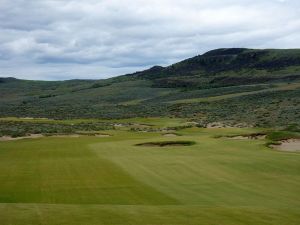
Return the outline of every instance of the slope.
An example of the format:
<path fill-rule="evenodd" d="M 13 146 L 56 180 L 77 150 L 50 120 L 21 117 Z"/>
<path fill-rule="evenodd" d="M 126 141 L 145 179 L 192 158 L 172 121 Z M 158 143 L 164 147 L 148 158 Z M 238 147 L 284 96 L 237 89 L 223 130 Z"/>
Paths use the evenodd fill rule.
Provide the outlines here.
<path fill-rule="evenodd" d="M 234 123 L 243 122 L 254 125 L 268 125 L 292 123 L 300 123 L 299 114 L 295 113 L 300 110 L 300 92 L 298 84 L 300 80 L 300 49 L 289 49 L 285 50 L 275 49 L 258 50 L 252 49 L 235 48 L 231 49 L 217 49 L 166 67 L 155 66 L 147 70 L 104 80 L 95 80 L 45 81 L 28 81 L 11 78 L 0 78 L 0 116 L 33 117 L 43 117 L 60 119 L 73 118 L 120 118 L 165 116 L 190 117 L 205 123 L 219 121 L 230 121 Z M 209 99 L 212 97 L 219 99 L 221 101 L 203 101 L 204 97 Z M 292 82 L 294 88 L 283 88 Z M 251 112 L 251 119 L 244 117 Z"/>

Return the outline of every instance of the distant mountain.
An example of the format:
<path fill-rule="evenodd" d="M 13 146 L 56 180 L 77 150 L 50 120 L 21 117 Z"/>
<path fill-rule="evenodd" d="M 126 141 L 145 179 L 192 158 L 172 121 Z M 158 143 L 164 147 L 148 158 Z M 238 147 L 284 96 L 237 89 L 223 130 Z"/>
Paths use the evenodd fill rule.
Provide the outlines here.
<path fill-rule="evenodd" d="M 155 86 L 162 87 L 217 87 L 246 84 L 253 84 L 278 80 L 281 81 L 287 80 L 287 81 L 299 79 L 300 53 L 300 49 L 282 50 L 260 50 L 237 48 L 230 49 L 221 49 L 213 50 L 201 55 L 188 59 L 165 68 L 156 66 L 148 70 L 136 73 L 134 76 L 155 81 Z"/>
<path fill-rule="evenodd" d="M 67 118 L 119 118 L 141 116 L 166 116 L 189 117 L 202 123 L 225 121 L 232 123 L 244 123 L 261 126 L 291 123 L 300 123 L 300 64 L 300 49 L 270 49 L 262 50 L 239 48 L 231 48 L 227 49 L 217 49 L 166 67 L 155 66 L 147 70 L 103 80 L 37 81 L 30 81 L 11 78 L 0 78 L 0 116 Z"/>

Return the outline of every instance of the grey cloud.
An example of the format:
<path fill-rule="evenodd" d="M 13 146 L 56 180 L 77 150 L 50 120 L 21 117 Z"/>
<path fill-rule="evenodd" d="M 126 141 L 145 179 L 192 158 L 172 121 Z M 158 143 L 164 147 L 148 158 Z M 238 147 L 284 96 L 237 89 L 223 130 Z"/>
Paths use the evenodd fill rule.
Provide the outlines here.
<path fill-rule="evenodd" d="M 47 79 L 92 78 L 100 78 L 132 72 L 146 68 L 156 64 L 165 65 L 199 54 L 211 49 L 222 47 L 283 48 L 299 48 L 300 24 L 300 2 L 296 0 L 224 0 L 220 1 L 200 0 L 152 0 L 127 1 L 115 0 L 88 0 L 84 1 L 66 0 L 45 0 L 41 1 L 31 0 L 0 0 L 0 76 L 12 75 L 20 78 Z"/>

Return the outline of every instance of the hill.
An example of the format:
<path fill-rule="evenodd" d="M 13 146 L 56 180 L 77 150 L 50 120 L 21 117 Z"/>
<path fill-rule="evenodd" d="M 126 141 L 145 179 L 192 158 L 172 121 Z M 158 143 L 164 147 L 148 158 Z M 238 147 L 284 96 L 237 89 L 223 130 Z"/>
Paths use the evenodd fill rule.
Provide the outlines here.
<path fill-rule="evenodd" d="M 256 126 L 264 126 L 285 125 L 295 123 L 300 123 L 300 49 L 289 49 L 285 50 L 275 49 L 262 50 L 238 48 L 214 50 L 166 67 L 155 66 L 147 70 L 103 80 L 37 81 L 20 80 L 13 78 L 0 78 L 0 117 L 44 117 L 58 119 L 81 118 L 119 118 L 164 116 L 175 117 L 187 117 L 205 126 L 213 122 L 220 122 L 230 125 L 241 123 Z"/>

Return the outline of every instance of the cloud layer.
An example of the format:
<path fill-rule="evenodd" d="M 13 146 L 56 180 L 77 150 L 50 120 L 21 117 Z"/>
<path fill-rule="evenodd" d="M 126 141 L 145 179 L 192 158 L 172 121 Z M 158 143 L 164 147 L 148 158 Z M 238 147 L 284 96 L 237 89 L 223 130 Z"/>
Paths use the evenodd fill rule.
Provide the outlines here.
<path fill-rule="evenodd" d="M 41 1 L 31 0 L 0 0 L 0 77 L 13 76 L 18 78 L 56 80 L 79 78 L 99 79 L 143 69 L 155 65 L 167 65 L 212 49 L 223 47 L 280 48 L 300 48 L 300 2 L 296 0 L 184 0 L 87 0 L 83 1 L 73 0 L 45 0 Z"/>

